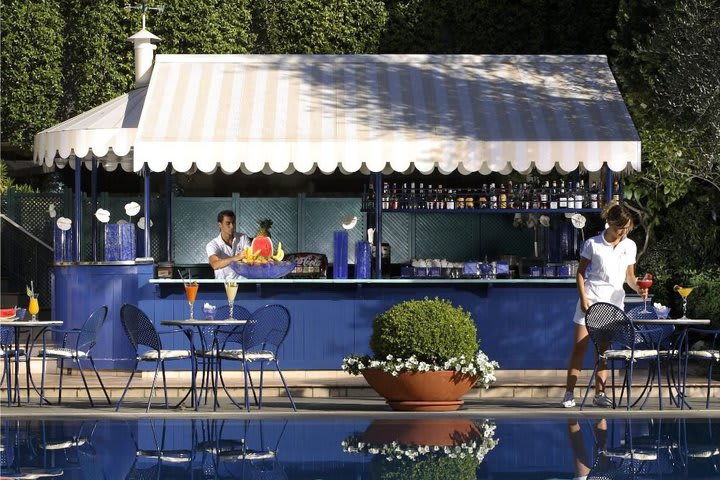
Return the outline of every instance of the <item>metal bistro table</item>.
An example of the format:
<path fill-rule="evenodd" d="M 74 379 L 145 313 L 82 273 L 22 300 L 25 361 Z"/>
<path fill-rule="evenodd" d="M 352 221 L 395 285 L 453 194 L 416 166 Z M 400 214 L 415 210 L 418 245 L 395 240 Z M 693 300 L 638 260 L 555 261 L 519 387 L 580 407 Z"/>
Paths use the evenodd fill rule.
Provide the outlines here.
<path fill-rule="evenodd" d="M 193 370 L 191 382 L 191 390 L 193 397 L 192 401 L 197 412 L 199 405 L 199 396 L 197 395 L 196 376 L 198 360 L 194 340 L 193 342 L 194 330 L 197 330 L 200 341 L 202 351 L 207 352 L 215 352 L 218 347 L 216 335 L 219 328 L 224 327 L 235 327 L 247 324 L 247 319 L 185 319 L 181 320 L 163 320 L 159 323 L 164 326 L 172 326 L 181 328 L 190 341 L 193 366 Z M 216 410 L 218 405 L 217 396 L 216 374 L 217 364 L 212 357 L 209 357 L 212 369 L 207 374 L 212 374 L 213 390 L 213 410 Z M 203 329 L 210 327 L 212 330 L 212 339 L 210 347 L 208 349 L 208 343 Z M 205 394 L 207 399 L 207 391 L 208 385 L 206 382 L 205 387 Z"/>
<path fill-rule="evenodd" d="M 28 403 L 31 377 L 30 366 L 30 362 L 35 341 L 38 337 L 42 338 L 43 352 L 46 346 L 45 334 L 50 327 L 58 326 L 62 326 L 64 322 L 59 320 L 43 321 L 32 321 L 5 319 L 0 319 L 0 327 L 10 327 L 14 329 L 15 350 L 20 352 L 20 334 L 24 328 L 31 332 L 36 329 L 41 329 L 34 337 L 31 333 L 26 340 L 25 348 L 26 375 L 28 380 L 27 391 Z M 21 406 L 21 400 L 19 380 L 19 354 L 15 358 L 14 387 L 11 372 L 7 371 L 8 406 L 12 405 L 11 394 L 14 388 L 15 397 L 17 405 Z M 40 396 L 40 405 L 42 406 L 44 399 L 44 386 L 41 385 Z M 44 356 L 42 362 L 43 374 L 45 367 L 45 359 Z M 37 390 L 33 380 L 32 385 Z"/>
<path fill-rule="evenodd" d="M 675 342 L 675 346 L 672 350 L 675 352 L 678 362 L 676 378 L 670 367 L 670 372 L 673 378 L 674 385 L 668 387 L 675 389 L 676 395 L 673 395 L 671 389 L 671 400 L 677 406 L 691 408 L 685 399 L 685 386 L 681 384 L 681 380 L 683 371 L 682 367 L 683 351 L 688 328 L 694 326 L 710 325 L 710 319 L 692 319 L 688 318 L 666 319 L 655 318 L 653 319 L 639 319 L 633 320 L 633 324 L 644 325 L 673 325 L 681 331 Z"/>

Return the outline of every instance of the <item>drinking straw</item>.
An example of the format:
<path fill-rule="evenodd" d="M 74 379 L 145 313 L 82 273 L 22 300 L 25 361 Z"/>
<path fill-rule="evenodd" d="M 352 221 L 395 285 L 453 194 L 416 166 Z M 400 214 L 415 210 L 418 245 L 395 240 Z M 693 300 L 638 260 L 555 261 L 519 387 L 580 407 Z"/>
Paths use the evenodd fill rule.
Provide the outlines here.
<path fill-rule="evenodd" d="M 183 275 L 182 270 L 178 268 L 177 270 L 179 275 L 180 275 L 182 280 L 185 281 L 185 279 Z"/>

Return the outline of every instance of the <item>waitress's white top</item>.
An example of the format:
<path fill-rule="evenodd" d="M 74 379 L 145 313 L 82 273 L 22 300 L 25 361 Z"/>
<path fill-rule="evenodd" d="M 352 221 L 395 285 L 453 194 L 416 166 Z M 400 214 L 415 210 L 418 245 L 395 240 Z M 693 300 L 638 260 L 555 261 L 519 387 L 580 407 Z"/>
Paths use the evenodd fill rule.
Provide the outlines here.
<path fill-rule="evenodd" d="M 627 266 L 635 264 L 637 249 L 634 241 L 625 236 L 614 248 L 605 238 L 605 230 L 602 233 L 587 240 L 583 245 L 580 256 L 590 261 L 585 274 L 585 290 L 591 305 L 597 302 L 605 302 L 613 304 L 622 309 L 624 305 L 625 293 L 623 287 L 626 278 Z M 573 321 L 581 325 L 585 325 L 585 315 L 582 311 L 578 300 Z"/>

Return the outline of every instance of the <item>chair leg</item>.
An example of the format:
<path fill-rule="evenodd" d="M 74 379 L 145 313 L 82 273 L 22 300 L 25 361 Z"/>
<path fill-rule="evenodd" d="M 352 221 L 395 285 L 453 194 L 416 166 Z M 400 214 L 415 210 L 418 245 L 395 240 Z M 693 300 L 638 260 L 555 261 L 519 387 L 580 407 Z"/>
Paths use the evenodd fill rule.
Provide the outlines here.
<path fill-rule="evenodd" d="M 12 373 L 11 373 L 9 357 L 8 355 L 4 355 L 3 368 L 3 379 L 7 378 L 7 396 L 8 406 L 10 406 L 12 402 L 11 401 L 11 381 L 10 381 Z"/>
<path fill-rule="evenodd" d="M 62 393 L 62 387 L 64 372 L 64 359 L 60 358 L 60 372 L 58 398 L 58 405 L 62 404 L 61 403 Z"/>
<path fill-rule="evenodd" d="M 249 375 L 248 366 L 246 362 L 243 362 L 244 378 L 244 397 L 245 407 L 248 413 L 250 409 L 249 405 L 248 390 L 248 379 Z"/>
<path fill-rule="evenodd" d="M 88 358 L 99 382 L 105 396 L 107 400 L 108 404 L 111 404 L 111 401 L 104 385 L 92 357 L 88 356 Z"/>
<path fill-rule="evenodd" d="M 150 393 L 146 409 L 146 413 L 149 412 L 150 404 L 151 406 L 152 399 L 155 389 L 158 374 L 160 367 L 161 361 L 159 358 L 157 361 Z"/>
<path fill-rule="evenodd" d="M 165 368 L 164 361 L 160 361 L 161 366 L 164 392 L 164 401 L 165 409 L 169 408 L 168 407 L 168 394 L 167 390 L 166 373 Z"/>
<path fill-rule="evenodd" d="M 265 361 L 261 361 L 260 368 L 260 374 L 259 395 L 259 402 L 258 409 L 261 409 L 262 407 L 263 388 L 264 370 Z"/>
<path fill-rule="evenodd" d="M 76 364 L 77 362 L 78 369 L 80 372 L 83 383 L 90 402 L 91 407 L 94 407 L 94 403 L 92 399 L 88 385 L 82 368 L 81 363 L 79 358 L 75 358 Z"/>
<path fill-rule="evenodd" d="M 136 359 L 136 361 L 128 381 L 124 390 L 121 396 L 116 405 L 116 407 L 115 411 L 118 411 L 125 396 L 128 390 L 134 376 L 139 362 Z"/>
<path fill-rule="evenodd" d="M 586 391 L 580 406 L 580 410 L 582 410 L 586 401 L 588 395 L 598 369 L 598 364 L 599 360 L 596 360 L 590 379 L 587 386 Z"/>
<path fill-rule="evenodd" d="M 633 368 L 633 362 L 631 359 L 629 362 L 629 367 L 626 371 L 626 375 L 627 383 L 627 393 L 626 410 L 629 411 L 631 399 L 632 398 L 631 393 L 632 386 Z"/>
<path fill-rule="evenodd" d="M 712 375 L 714 364 L 714 360 L 711 360 L 709 368 L 708 379 L 707 388 L 706 405 L 706 409 L 710 408 L 709 407 L 710 391 L 712 379 Z"/>
<path fill-rule="evenodd" d="M 241 407 L 236 401 L 233 397 L 228 390 L 224 381 L 222 369 L 222 361 L 218 356 L 218 369 L 219 379 L 222 387 L 225 392 L 225 393 L 230 400 L 237 408 L 241 408 Z"/>
<path fill-rule="evenodd" d="M 293 411 L 297 411 L 297 409 L 288 387 L 281 370 L 278 363 L 277 358 L 275 361 L 275 365 L 280 377 L 284 387 L 287 395 L 290 401 Z M 261 390 L 261 396 L 262 394 L 262 388 Z"/>

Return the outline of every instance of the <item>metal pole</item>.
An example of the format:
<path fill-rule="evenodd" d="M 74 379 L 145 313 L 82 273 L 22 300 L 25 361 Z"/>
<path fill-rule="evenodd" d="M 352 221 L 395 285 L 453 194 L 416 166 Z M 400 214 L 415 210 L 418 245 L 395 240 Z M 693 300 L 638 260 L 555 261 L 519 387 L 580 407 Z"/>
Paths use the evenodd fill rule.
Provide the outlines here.
<path fill-rule="evenodd" d="M 375 194 L 374 212 L 375 216 L 375 234 L 376 256 L 376 278 L 382 278 L 382 181 L 383 179 L 382 172 L 373 174 L 373 178 Z"/>
<path fill-rule="evenodd" d="M 82 241 L 81 237 L 82 229 L 82 214 L 81 191 L 81 173 L 82 163 L 81 158 L 75 156 L 75 166 L 74 179 L 75 183 L 74 200 L 74 231 L 75 235 L 74 256 L 77 262 L 81 262 L 81 249 Z"/>
<path fill-rule="evenodd" d="M 98 230 L 97 219 L 94 214 L 98 208 L 97 186 L 98 164 L 97 158 L 93 154 L 92 160 L 91 183 L 91 196 L 92 212 L 91 221 L 92 251 L 93 261 L 97 263 L 98 257 Z"/>
<path fill-rule="evenodd" d="M 143 256 L 146 258 L 151 256 L 150 251 L 151 251 L 150 238 L 150 221 L 151 223 L 150 214 L 150 172 L 149 167 L 146 163 L 143 168 L 144 182 L 144 205 L 143 207 L 145 219 L 144 240 L 144 249 Z"/>
<path fill-rule="evenodd" d="M 165 172 L 166 207 L 166 241 L 167 261 L 171 262 L 173 257 L 172 250 L 172 187 L 172 167 L 168 165 Z"/>

